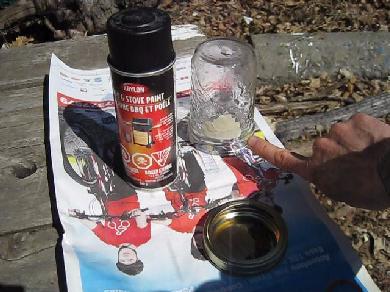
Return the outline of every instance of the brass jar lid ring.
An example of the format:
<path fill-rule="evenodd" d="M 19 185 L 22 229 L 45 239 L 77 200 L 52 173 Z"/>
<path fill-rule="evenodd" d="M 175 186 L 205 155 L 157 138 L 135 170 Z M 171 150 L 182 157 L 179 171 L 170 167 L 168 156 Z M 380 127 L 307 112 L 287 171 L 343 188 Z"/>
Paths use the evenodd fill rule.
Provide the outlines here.
<path fill-rule="evenodd" d="M 211 262 L 220 270 L 235 274 L 247 275 L 260 273 L 270 269 L 280 262 L 283 257 L 287 247 L 288 235 L 286 224 L 280 214 L 270 206 L 250 199 L 245 199 L 226 203 L 211 210 L 207 216 L 204 227 L 203 236 L 203 243 L 206 255 Z"/>

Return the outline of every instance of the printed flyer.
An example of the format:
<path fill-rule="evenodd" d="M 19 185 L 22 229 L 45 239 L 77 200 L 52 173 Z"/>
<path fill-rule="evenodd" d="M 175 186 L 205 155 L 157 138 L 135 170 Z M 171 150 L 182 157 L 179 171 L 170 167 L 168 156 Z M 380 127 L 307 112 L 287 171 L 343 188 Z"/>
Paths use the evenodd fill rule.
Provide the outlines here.
<path fill-rule="evenodd" d="M 190 56 L 180 56 L 176 62 L 176 75 L 178 134 L 178 178 L 168 186 L 156 191 L 147 191 L 134 188 L 126 180 L 121 157 L 109 68 L 89 71 L 70 68 L 53 54 L 50 71 L 49 94 L 50 143 L 58 213 L 64 230 L 62 244 L 68 290 L 73 291 L 222 291 L 379 291 L 345 237 L 331 221 L 311 193 L 307 184 L 294 175 L 282 172 L 265 161 L 261 163 L 261 171 L 257 171 L 235 156 L 223 157 L 204 153 L 192 147 L 188 141 L 187 131 L 190 85 Z M 288 247 L 282 261 L 270 271 L 254 276 L 232 276 L 218 270 L 205 257 L 199 241 L 199 223 L 209 210 L 227 201 L 244 199 L 249 197 L 267 204 L 279 212 L 287 224 L 288 232 Z M 255 112 L 255 122 L 267 140 L 277 145 L 282 146 L 259 112 Z M 267 186 L 262 185 L 260 176 L 267 178 Z M 266 186 L 269 192 L 258 192 Z"/>

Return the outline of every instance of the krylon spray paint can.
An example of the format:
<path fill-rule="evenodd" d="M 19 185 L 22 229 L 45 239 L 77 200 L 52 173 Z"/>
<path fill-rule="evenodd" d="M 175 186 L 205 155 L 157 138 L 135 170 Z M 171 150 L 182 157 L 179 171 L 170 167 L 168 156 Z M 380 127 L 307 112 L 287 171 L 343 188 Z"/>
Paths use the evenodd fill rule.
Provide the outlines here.
<path fill-rule="evenodd" d="M 116 108 L 119 137 L 124 167 L 131 183 L 136 187 L 147 188 L 159 188 L 167 185 L 175 179 L 177 174 L 177 155 L 174 72 L 173 68 L 175 57 L 171 36 L 171 21 L 169 15 L 161 10 L 150 8 L 139 8 L 121 11 L 111 16 L 107 22 L 107 31 L 109 50 L 108 62 L 111 71 L 113 90 Z"/>

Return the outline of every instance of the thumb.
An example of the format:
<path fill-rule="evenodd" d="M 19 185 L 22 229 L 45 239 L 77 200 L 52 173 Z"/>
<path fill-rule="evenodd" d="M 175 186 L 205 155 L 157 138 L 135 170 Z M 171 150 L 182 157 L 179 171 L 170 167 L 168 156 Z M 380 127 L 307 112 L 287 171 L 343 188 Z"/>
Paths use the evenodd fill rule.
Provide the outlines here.
<path fill-rule="evenodd" d="M 303 157 L 298 157 L 287 150 L 276 146 L 264 140 L 254 136 L 253 136 L 248 139 L 248 145 L 254 153 L 258 155 L 277 167 L 285 171 L 293 172 L 299 175 L 305 179 L 311 181 L 311 172 L 309 168 L 309 160 Z"/>

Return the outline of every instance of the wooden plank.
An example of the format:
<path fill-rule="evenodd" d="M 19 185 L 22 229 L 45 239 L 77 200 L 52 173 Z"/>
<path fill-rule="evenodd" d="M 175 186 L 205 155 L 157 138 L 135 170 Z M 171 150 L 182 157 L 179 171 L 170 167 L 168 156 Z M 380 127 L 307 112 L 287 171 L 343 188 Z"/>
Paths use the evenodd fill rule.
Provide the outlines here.
<path fill-rule="evenodd" d="M 310 116 L 305 116 L 291 120 L 280 122 L 276 124 L 275 134 L 276 134 L 278 138 L 284 142 L 304 136 L 313 136 L 321 132 L 328 130 L 333 123 L 349 119 L 354 114 L 359 112 L 361 113 L 365 113 L 374 117 L 380 117 L 390 113 L 390 93 L 385 93 L 378 96 L 368 97 L 357 103 L 337 109 L 322 113 L 315 114 Z"/>
<path fill-rule="evenodd" d="M 42 84 L 44 75 L 48 74 L 51 55 L 53 52 L 62 60 L 72 67 L 82 69 L 88 69 L 107 68 L 107 62 L 106 62 L 108 51 L 106 35 L 98 35 L 79 40 L 67 40 L 50 43 L 40 44 L 19 48 L 4 50 L 0 50 L 0 61 L 1 65 L 0 72 L 0 89 L 23 87 L 25 85 L 33 85 Z M 175 41 L 173 45 L 178 56 L 186 54 L 192 53 L 197 44 L 202 41 L 205 37 L 195 37 L 191 39 Z"/>
<path fill-rule="evenodd" d="M 12 147 L 20 141 L 27 141 L 27 140 L 43 142 L 43 125 L 42 108 L 34 108 L 29 110 L 18 111 L 11 113 L 4 114 L 0 119 L 0 134 L 3 138 L 0 143 L 0 147 L 8 146 Z"/>
<path fill-rule="evenodd" d="M 264 105 L 257 105 L 257 107 L 263 115 L 272 115 L 279 114 L 285 112 L 300 114 L 300 115 L 309 113 L 318 112 L 324 111 L 330 108 L 339 107 L 340 103 L 336 101 L 329 101 L 326 100 L 322 101 L 309 101 L 299 102 L 277 103 L 272 103 Z"/>
<path fill-rule="evenodd" d="M 47 180 L 46 161 L 44 142 L 43 103 L 43 86 L 4 90 L 0 92 L 0 138 L 0 180 L 1 190 L 0 194 L 1 208 L 1 219 L 8 223 L 0 225 L 0 234 L 52 224 L 52 218 Z"/>
<path fill-rule="evenodd" d="M 22 259 L 38 253 L 44 250 L 55 246 L 57 241 L 58 235 L 56 230 L 50 225 L 47 225 L 36 229 L 32 229 L 21 231 L 15 233 L 11 233 L 0 235 L 0 258 L 5 261 L 10 262 Z"/>
<path fill-rule="evenodd" d="M 337 32 L 327 33 L 321 32 L 319 33 L 291 33 L 265 34 L 251 35 L 251 39 L 256 51 L 258 68 L 258 76 L 261 81 L 268 83 L 280 82 L 280 83 L 296 81 L 313 77 L 325 72 L 332 76 L 337 75 L 341 69 L 346 69 L 352 72 L 356 75 L 371 78 L 387 78 L 390 72 L 390 32 Z"/>
<path fill-rule="evenodd" d="M 56 264 L 55 257 L 55 247 L 50 247 L 39 252 L 32 254 L 29 256 L 16 261 L 7 261 L 0 259 L 0 290 L 5 291 L 42 292 L 54 292 L 59 291 L 58 285 Z M 24 290 L 16 290 L 16 287 L 17 287 Z M 15 290 L 9 290 L 13 286 Z"/>
<path fill-rule="evenodd" d="M 0 116 L 6 113 L 10 113 L 27 109 L 36 108 L 42 108 L 43 92 L 43 82 L 40 86 L 33 86 L 31 87 L 25 86 L 21 88 L 4 89 L 0 93 Z"/>
<path fill-rule="evenodd" d="M 19 163 L 19 161 L 29 160 L 34 163 L 39 167 L 42 167 L 46 165 L 46 161 L 44 147 L 44 130 L 42 114 L 42 107 L 34 107 L 34 108 L 7 113 L 0 115 L 0 137 L 3 137 L 0 141 L 0 159 L 3 163 L 0 167 L 0 172 L 13 163 Z"/>
<path fill-rule="evenodd" d="M 50 205 L 49 191 L 47 181 L 46 168 L 41 168 L 37 169 L 34 165 L 23 161 L 19 164 L 15 163 L 11 166 L 17 170 L 12 171 L 15 175 L 1 175 L 0 179 L 1 189 L 0 195 L 1 209 L 1 220 L 7 224 L 0 224 L 0 234 L 8 233 L 30 228 L 38 227 L 44 225 L 52 224 L 51 203 Z M 15 176 L 19 173 L 21 178 Z"/>
<path fill-rule="evenodd" d="M 91 69 L 107 67 L 106 61 L 107 53 L 106 36 L 102 35 L 100 36 L 90 37 L 80 40 L 67 40 L 50 43 L 46 43 L 0 51 L 0 61 L 2 65 L 0 75 L 0 88 L 3 86 L 16 86 L 27 81 L 34 81 L 39 84 L 43 82 L 44 76 L 48 73 L 51 54 L 54 53 L 70 65 L 82 69 Z"/>

